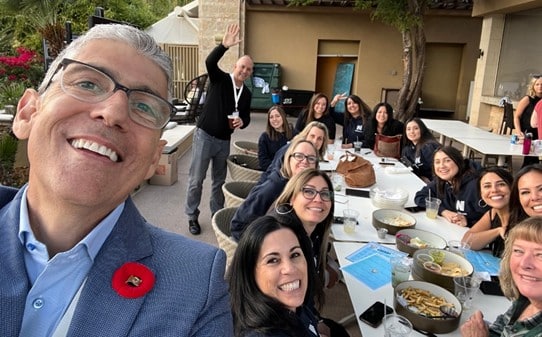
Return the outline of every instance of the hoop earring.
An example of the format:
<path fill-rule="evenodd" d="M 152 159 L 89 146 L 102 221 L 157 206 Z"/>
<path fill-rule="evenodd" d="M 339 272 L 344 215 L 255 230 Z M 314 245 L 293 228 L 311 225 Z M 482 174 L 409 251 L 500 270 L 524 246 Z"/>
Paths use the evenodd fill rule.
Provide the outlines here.
<path fill-rule="evenodd" d="M 478 202 L 478 206 L 481 208 L 485 208 L 487 205 L 487 203 L 482 199 L 481 198 Z M 483 206 L 482 204 L 483 202 Z"/>
<path fill-rule="evenodd" d="M 280 215 L 285 215 L 291 213 L 293 210 L 293 206 L 287 203 L 281 203 L 283 204 L 276 205 L 275 208 L 276 213 Z"/>

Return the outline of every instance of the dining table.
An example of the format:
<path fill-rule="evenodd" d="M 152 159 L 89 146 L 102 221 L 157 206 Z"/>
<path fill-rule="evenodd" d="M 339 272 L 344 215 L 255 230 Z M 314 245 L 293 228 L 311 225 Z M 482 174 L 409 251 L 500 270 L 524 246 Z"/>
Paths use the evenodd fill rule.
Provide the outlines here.
<path fill-rule="evenodd" d="M 485 167 L 488 156 L 497 156 L 497 166 L 503 166 L 508 156 L 540 156 L 532 151 L 528 154 L 523 154 L 523 145 L 518 143 L 511 143 L 510 136 L 497 134 L 470 124 L 457 120 L 445 120 L 429 119 L 423 118 L 422 120 L 429 130 L 435 133 L 439 134 L 439 142 L 444 145 L 449 141 L 454 141 L 463 145 L 463 156 L 467 158 L 471 151 L 481 154 L 481 165 Z"/>
<path fill-rule="evenodd" d="M 363 336 L 384 336 L 384 327 L 381 325 L 376 328 L 372 327 L 359 319 L 359 316 L 375 302 L 379 301 L 393 307 L 393 300 L 394 294 L 392 285 L 389 283 L 379 288 L 374 290 L 354 276 L 347 272 L 342 271 L 343 279 L 347 287 L 351 302 L 355 312 L 354 314 L 359 328 Z M 485 320 L 489 322 L 493 322 L 499 314 L 503 314 L 510 306 L 511 302 L 503 296 L 488 295 L 479 293 L 471 309 L 462 311 L 459 326 L 465 322 L 476 310 L 480 310 L 483 314 Z M 353 263 L 346 258 L 361 248 L 367 243 L 357 242 L 349 242 L 335 241 L 333 245 L 339 264 L 342 269 Z M 443 334 L 432 334 L 414 331 L 410 335 L 411 337 L 422 336 L 461 336 L 459 328 L 451 332 Z"/>
<path fill-rule="evenodd" d="M 369 191 L 372 187 L 385 190 L 399 187 L 407 191 L 409 195 L 404 207 L 409 208 L 415 206 L 414 197 L 417 191 L 424 187 L 425 183 L 397 159 L 378 157 L 371 150 L 363 149 L 358 154 L 371 162 L 375 171 L 376 183 L 370 187 L 360 188 L 347 187 L 335 192 L 334 216 L 342 216 L 345 209 L 356 209 L 359 213 L 354 232 L 345 232 L 343 224 L 333 223 L 331 229 L 334 249 L 342 270 L 353 262 L 346 258 L 368 244 L 372 245 L 376 244 L 396 250 L 394 235 L 387 234 L 384 238 L 379 238 L 372 221 L 372 213 L 378 209 L 367 196 L 362 197 L 346 194 L 346 188 L 357 190 Z M 368 336 L 384 336 L 384 331 L 382 326 L 374 328 L 358 319 L 359 315 L 368 308 L 376 301 L 382 301 L 393 307 L 393 290 L 391 282 L 377 289 L 371 288 L 350 273 L 343 271 L 342 274 L 355 312 L 354 317 L 363 335 Z M 456 240 L 461 240 L 468 228 L 449 223 L 445 218 L 438 216 L 434 219 L 428 218 L 423 210 L 412 212 L 401 210 L 413 216 L 416 221 L 415 228 L 431 232 L 440 236 L 447 241 Z M 496 296 L 481 294 L 473 310 L 463 312 L 461 319 L 462 324 L 476 308 L 483 311 L 485 320 L 492 321 L 509 307 L 510 301 L 501 296 Z M 335 150 L 333 158 L 320 164 L 320 169 L 330 172 L 332 176 L 340 158 L 344 155 L 345 150 Z M 459 330 L 444 334 L 438 336 L 460 336 Z M 410 336 L 424 336 L 415 330 Z"/>

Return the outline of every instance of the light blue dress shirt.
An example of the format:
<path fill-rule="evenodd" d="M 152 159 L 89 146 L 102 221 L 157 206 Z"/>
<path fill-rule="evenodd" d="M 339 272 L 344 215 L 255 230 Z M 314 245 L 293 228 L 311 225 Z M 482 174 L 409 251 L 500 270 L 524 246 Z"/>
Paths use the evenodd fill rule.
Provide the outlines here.
<path fill-rule="evenodd" d="M 19 239 L 25 248 L 24 253 L 25 265 L 29 280 L 32 286 L 27 296 L 20 337 L 48 337 L 52 335 L 74 296 L 85 279 L 91 267 L 96 256 L 115 225 L 124 208 L 124 202 L 117 207 L 93 229 L 90 233 L 71 249 L 65 252 L 59 253 L 50 259 L 46 246 L 36 239 L 30 226 L 26 196 L 27 192 L 25 188 L 21 203 L 20 212 Z"/>

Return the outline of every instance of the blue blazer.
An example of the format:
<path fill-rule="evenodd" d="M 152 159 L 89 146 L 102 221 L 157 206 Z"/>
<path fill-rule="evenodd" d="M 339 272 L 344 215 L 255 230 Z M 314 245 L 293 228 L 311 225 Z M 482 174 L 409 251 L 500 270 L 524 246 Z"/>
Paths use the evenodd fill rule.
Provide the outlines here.
<path fill-rule="evenodd" d="M 94 335 L 103 337 L 136 336 L 233 336 L 233 330 L 227 285 L 224 279 L 225 263 L 225 253 L 217 248 L 154 227 L 145 221 L 129 197 L 117 223 L 96 257 L 89 273 L 70 326 L 68 336 L 87 336 Z M 26 296 L 30 288 L 23 257 L 23 247 L 18 238 L 19 211 L 22 192 L 0 186 L 0 316 L 2 320 L 0 327 L 0 337 L 19 337 Z M 113 272 L 126 262 L 140 262 L 154 272 L 156 279 L 153 289 L 144 296 L 134 299 L 121 298 L 111 286 Z"/>

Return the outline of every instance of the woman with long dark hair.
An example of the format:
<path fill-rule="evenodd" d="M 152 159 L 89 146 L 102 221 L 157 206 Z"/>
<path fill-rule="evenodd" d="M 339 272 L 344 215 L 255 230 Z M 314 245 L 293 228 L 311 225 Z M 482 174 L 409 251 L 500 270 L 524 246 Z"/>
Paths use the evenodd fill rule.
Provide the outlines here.
<path fill-rule="evenodd" d="M 438 149 L 435 153 L 433 159 L 433 170 L 435 177 L 429 184 L 416 193 L 415 198 L 415 203 L 421 207 L 425 207 L 425 199 L 430 195 L 435 198 L 439 198 L 441 202 L 438 213 L 452 223 L 465 227 L 465 226 L 472 227 L 482 216 L 487 210 L 487 205 L 484 207 L 478 203 L 477 182 L 478 173 L 477 172 L 480 167 L 473 162 L 463 157 L 460 151 L 451 146 L 445 146 Z"/>
<path fill-rule="evenodd" d="M 295 127 L 295 132 L 301 132 L 305 127 L 305 126 L 314 121 L 320 122 L 326 125 L 328 130 L 329 142 L 331 145 L 334 142 L 336 134 L 336 129 L 335 122 L 333 118 L 329 112 L 329 102 L 328 98 L 325 94 L 321 93 L 315 93 L 312 97 L 306 109 L 300 113 L 296 122 Z"/>
<path fill-rule="evenodd" d="M 403 123 L 398 120 L 394 119 L 393 107 L 390 104 L 382 102 L 377 104 L 374 108 L 371 120 L 367 128 L 364 129 L 364 138 L 363 147 L 373 149 L 375 145 L 376 134 L 391 136 L 402 135 L 404 126 Z"/>
<path fill-rule="evenodd" d="M 436 149 L 441 146 L 421 119 L 415 117 L 408 120 L 405 125 L 404 135 L 403 139 L 404 143 L 402 150 L 401 156 L 403 163 L 407 162 L 415 174 L 427 183 L 432 180 L 433 176 L 432 168 L 433 156 Z"/>
<path fill-rule="evenodd" d="M 499 167 L 490 167 L 482 170 L 479 176 L 477 184 L 480 198 L 479 202 L 481 205 L 485 204 L 491 208 L 488 211 L 463 236 L 462 241 L 468 243 L 473 250 L 480 250 L 489 246 L 494 256 L 500 257 L 504 248 L 504 241 L 509 223 L 510 215 L 510 207 L 509 207 L 513 177 L 510 172 L 503 168 Z"/>
<path fill-rule="evenodd" d="M 510 211 L 511 209 L 509 230 L 516 224 L 531 216 L 542 216 L 542 164 L 533 164 L 522 168 L 516 175 L 512 187 L 510 201 Z"/>
<path fill-rule="evenodd" d="M 281 147 L 287 144 L 287 142 L 291 140 L 293 136 L 293 127 L 288 121 L 284 110 L 281 106 L 274 105 L 268 110 L 267 117 L 267 124 L 266 129 L 260 136 L 258 142 L 258 157 L 260 170 L 265 171 L 269 166 L 273 160 L 276 153 Z"/>
<path fill-rule="evenodd" d="M 283 223 L 271 216 L 264 216 L 254 221 L 243 234 L 237 248 L 229 270 L 229 285 L 231 297 L 231 305 L 234 322 L 235 336 L 242 337 L 286 336 L 291 337 L 314 337 L 321 336 L 318 332 L 318 320 L 313 309 L 312 291 L 315 275 L 310 242 L 302 227 L 289 222 Z"/>

